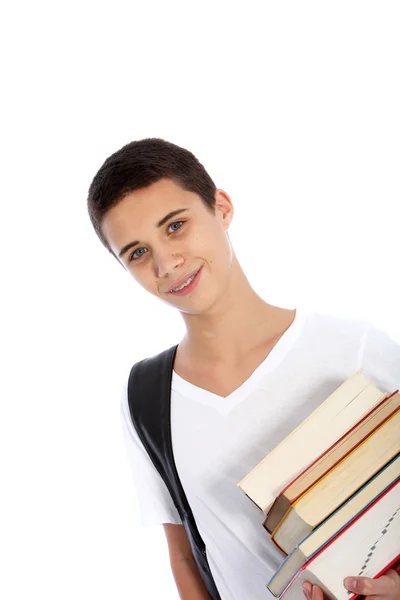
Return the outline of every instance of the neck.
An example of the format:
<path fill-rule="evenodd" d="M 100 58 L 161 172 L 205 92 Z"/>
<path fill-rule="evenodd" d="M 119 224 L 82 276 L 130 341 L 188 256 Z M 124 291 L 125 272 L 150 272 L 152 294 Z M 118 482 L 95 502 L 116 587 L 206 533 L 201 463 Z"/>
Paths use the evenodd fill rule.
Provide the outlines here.
<path fill-rule="evenodd" d="M 233 364 L 249 351 L 257 346 L 282 334 L 282 328 L 287 329 L 289 320 L 294 318 L 293 311 L 277 307 L 267 303 L 253 290 L 248 281 L 235 256 L 231 274 L 227 287 L 211 307 L 203 313 L 194 315 L 187 313 L 181 313 L 185 323 L 187 332 L 180 344 L 180 350 L 189 358 L 203 361 L 209 363 L 216 362 Z"/>

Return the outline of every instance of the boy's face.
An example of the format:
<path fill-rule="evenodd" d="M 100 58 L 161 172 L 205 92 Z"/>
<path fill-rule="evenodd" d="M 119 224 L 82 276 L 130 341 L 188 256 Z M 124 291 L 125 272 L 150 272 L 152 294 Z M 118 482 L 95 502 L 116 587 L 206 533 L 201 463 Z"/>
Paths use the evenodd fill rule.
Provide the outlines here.
<path fill-rule="evenodd" d="M 130 193 L 114 207 L 107 212 L 102 222 L 102 230 L 114 254 L 142 287 L 165 302 L 186 313 L 197 314 L 212 306 L 228 285 L 231 272 L 233 252 L 226 232 L 233 216 L 233 207 L 229 197 L 223 190 L 217 190 L 215 197 L 216 201 L 215 214 L 208 208 L 197 194 L 185 190 L 171 179 L 163 179 L 147 187 Z M 194 274 L 198 273 L 190 285 L 177 292 L 172 291 Z M 180 212 L 165 219 L 171 212 Z"/>

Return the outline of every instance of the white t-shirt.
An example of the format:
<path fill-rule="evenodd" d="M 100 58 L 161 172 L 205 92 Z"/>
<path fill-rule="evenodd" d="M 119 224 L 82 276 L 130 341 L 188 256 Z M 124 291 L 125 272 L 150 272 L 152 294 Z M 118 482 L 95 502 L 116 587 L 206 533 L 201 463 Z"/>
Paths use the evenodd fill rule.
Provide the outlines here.
<path fill-rule="evenodd" d="M 262 526 L 263 514 L 236 486 L 267 454 L 349 377 L 361 368 L 366 377 L 384 391 L 391 393 L 400 387 L 400 346 L 385 333 L 364 321 L 298 310 L 294 321 L 266 358 L 245 382 L 225 399 L 192 384 L 173 373 L 171 400 L 171 420 L 172 442 L 176 466 L 200 533 L 206 546 L 209 565 L 222 600 L 272 600 L 266 584 L 284 558 Z M 143 525 L 182 522 L 167 489 L 143 447 L 131 422 L 125 385 L 121 405 L 124 437 L 131 466 Z"/>

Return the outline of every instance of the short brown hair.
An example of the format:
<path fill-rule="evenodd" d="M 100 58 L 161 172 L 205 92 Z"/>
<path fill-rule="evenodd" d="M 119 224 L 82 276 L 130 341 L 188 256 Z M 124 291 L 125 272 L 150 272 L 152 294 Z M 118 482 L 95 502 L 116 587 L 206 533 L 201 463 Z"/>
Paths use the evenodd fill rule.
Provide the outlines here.
<path fill-rule="evenodd" d="M 105 247 L 112 253 L 111 249 L 101 229 L 101 222 L 106 213 L 123 199 L 125 195 L 138 189 L 144 188 L 164 178 L 172 179 L 184 189 L 198 194 L 209 209 L 215 212 L 215 195 L 216 187 L 213 181 L 199 160 L 189 151 L 170 142 L 157 138 L 147 138 L 142 140 L 131 142 L 107 158 L 95 176 L 90 186 L 87 201 L 89 215 L 95 231 Z"/>

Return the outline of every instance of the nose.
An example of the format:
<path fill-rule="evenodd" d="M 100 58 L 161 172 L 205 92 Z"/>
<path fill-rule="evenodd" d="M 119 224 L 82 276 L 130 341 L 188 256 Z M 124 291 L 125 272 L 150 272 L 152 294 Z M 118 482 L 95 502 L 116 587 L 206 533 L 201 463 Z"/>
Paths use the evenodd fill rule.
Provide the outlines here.
<path fill-rule="evenodd" d="M 155 258 L 155 265 L 156 273 L 158 278 L 163 278 L 173 273 L 175 269 L 181 266 L 184 261 L 183 257 L 176 254 L 169 254 L 165 252 L 161 255 L 157 255 Z"/>

